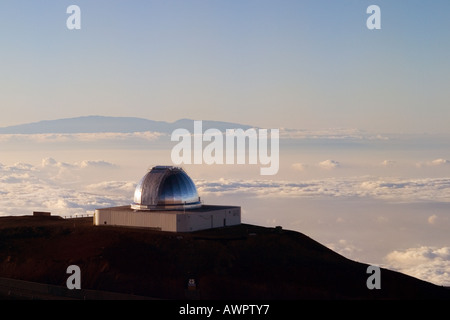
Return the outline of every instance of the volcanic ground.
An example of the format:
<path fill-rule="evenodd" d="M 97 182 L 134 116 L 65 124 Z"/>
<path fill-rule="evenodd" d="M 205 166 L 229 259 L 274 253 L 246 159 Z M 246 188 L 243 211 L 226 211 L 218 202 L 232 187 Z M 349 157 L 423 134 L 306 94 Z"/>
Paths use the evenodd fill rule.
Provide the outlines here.
<path fill-rule="evenodd" d="M 388 269 L 381 268 L 381 289 L 368 289 L 366 282 L 369 276 L 366 264 L 349 260 L 301 233 L 280 228 L 271 228 L 245 224 L 235 226 L 188 233 L 173 233 L 154 230 L 108 226 L 94 226 L 91 218 L 64 219 L 60 217 L 15 216 L 0 218 L 0 277 L 65 286 L 68 275 L 66 271 L 69 264 L 81 267 L 81 288 L 123 293 L 162 299 L 386 299 L 450 299 L 450 290 Z M 195 279 L 195 290 L 188 290 L 188 279 Z"/>

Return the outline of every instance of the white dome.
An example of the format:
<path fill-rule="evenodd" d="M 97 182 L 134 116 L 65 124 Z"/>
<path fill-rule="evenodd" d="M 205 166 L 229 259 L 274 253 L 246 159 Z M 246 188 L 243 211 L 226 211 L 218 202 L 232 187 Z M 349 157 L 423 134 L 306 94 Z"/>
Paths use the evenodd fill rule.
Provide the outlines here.
<path fill-rule="evenodd" d="M 176 210 L 191 209 L 201 207 L 201 203 L 197 191 L 195 184 L 182 168 L 167 166 L 155 166 L 140 180 L 135 190 L 134 197 L 134 203 L 130 206 L 135 210 Z"/>

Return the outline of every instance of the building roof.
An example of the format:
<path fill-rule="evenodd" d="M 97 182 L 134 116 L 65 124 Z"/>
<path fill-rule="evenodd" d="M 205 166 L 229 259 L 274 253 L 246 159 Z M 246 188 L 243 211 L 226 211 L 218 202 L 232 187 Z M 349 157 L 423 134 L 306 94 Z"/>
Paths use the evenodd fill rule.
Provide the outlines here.
<path fill-rule="evenodd" d="M 135 189 L 134 198 L 134 202 L 130 207 L 135 210 L 181 210 L 202 207 L 195 184 L 182 168 L 170 166 L 155 166 L 142 178 Z"/>

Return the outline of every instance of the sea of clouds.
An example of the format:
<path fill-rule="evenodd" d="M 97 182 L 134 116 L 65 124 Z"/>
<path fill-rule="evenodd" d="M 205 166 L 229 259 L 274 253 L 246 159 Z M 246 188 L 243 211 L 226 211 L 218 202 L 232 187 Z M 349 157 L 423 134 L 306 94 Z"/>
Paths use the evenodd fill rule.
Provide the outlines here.
<path fill-rule="evenodd" d="M 255 180 L 221 179 L 213 181 L 197 180 L 196 184 L 200 193 L 205 194 L 211 193 L 226 194 L 238 194 L 245 193 L 260 197 L 320 197 L 324 196 L 329 197 L 357 197 L 361 198 L 368 197 L 379 199 L 404 202 L 429 201 L 450 202 L 450 178 L 420 178 L 410 179 L 389 177 L 385 178 L 364 176 L 366 177 L 358 177 L 330 178 L 298 182 L 287 181 Z"/>
<path fill-rule="evenodd" d="M 415 277 L 421 279 L 437 284 L 446 286 L 450 286 L 450 247 L 421 246 L 419 247 L 409 248 L 405 250 L 390 252 L 385 258 L 387 266 L 390 268 Z"/>
<path fill-rule="evenodd" d="M 4 216 L 11 215 L 28 215 L 35 211 L 49 211 L 54 214 L 64 216 L 92 214 L 94 210 L 98 208 L 118 205 L 126 200 L 129 202 L 129 194 L 133 192 L 135 185 L 129 182 L 118 182 L 115 186 L 113 181 L 102 183 L 83 185 L 81 177 L 94 171 L 116 168 L 114 164 L 103 160 L 86 160 L 74 163 L 60 162 L 52 158 L 43 158 L 41 165 L 35 165 L 24 163 L 18 163 L 11 165 L 0 165 L 0 215 Z"/>

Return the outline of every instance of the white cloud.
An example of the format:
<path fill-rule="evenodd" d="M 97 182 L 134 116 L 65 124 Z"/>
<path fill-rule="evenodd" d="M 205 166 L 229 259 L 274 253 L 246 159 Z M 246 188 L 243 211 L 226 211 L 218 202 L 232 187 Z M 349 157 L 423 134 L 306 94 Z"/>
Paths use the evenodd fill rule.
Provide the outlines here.
<path fill-rule="evenodd" d="M 132 195 L 136 187 L 136 183 L 127 181 L 105 181 L 103 182 L 97 183 L 86 186 L 86 190 L 93 192 L 97 194 L 122 194 L 120 195 L 128 194 Z"/>
<path fill-rule="evenodd" d="M 450 178 L 435 178 L 413 179 L 383 179 L 379 178 L 374 180 L 363 181 L 360 186 L 361 187 L 360 194 L 388 200 L 417 201 L 427 200 L 449 202 L 450 198 L 448 195 L 450 191 Z"/>
<path fill-rule="evenodd" d="M 388 201 L 401 202 L 433 201 L 442 202 L 450 202 L 450 178 L 399 179 L 395 178 L 389 178 L 351 177 L 349 178 L 331 178 L 319 180 L 312 180 L 299 182 L 285 181 L 259 180 L 244 180 L 230 179 L 210 180 L 208 181 L 199 179 L 195 181 L 200 194 L 216 193 L 217 194 L 246 194 L 261 197 L 275 197 L 279 198 L 288 197 L 369 197 Z"/>
<path fill-rule="evenodd" d="M 76 164 L 81 168 L 96 167 L 113 167 L 117 166 L 112 163 L 102 160 L 84 160 L 79 163 Z"/>
<path fill-rule="evenodd" d="M 55 159 L 51 158 L 43 158 L 41 164 L 42 162 L 42 167 L 46 167 L 55 166 L 57 165 L 57 161 Z"/>
<path fill-rule="evenodd" d="M 119 133 L 114 132 L 96 133 L 59 133 L 37 134 L 0 134 L 0 142 L 21 142 L 44 143 L 90 142 L 120 141 L 137 140 L 153 141 L 166 134 L 163 133 L 146 131 L 148 132 Z"/>
<path fill-rule="evenodd" d="M 79 185 L 75 188 L 66 186 L 68 180 L 72 183 L 78 175 L 88 168 L 114 168 L 114 164 L 101 160 L 86 160 L 79 163 L 66 163 L 57 161 L 52 158 L 44 158 L 39 166 L 21 163 L 10 166 L 0 165 L 0 215 L 17 215 L 30 214 L 36 210 L 49 211 L 58 215 L 67 215 L 93 213 L 94 209 L 101 207 L 127 204 L 131 202 L 129 191 L 133 188 L 131 183 L 123 183 L 122 188 L 118 188 L 116 193 L 104 193 L 105 189 L 90 187 L 83 187 Z"/>
<path fill-rule="evenodd" d="M 432 161 L 431 160 L 431 165 L 437 166 L 441 165 L 445 165 L 450 164 L 450 161 L 445 159 L 439 158 L 440 159 L 436 159 Z"/>
<path fill-rule="evenodd" d="M 127 194 L 122 195 L 118 194 L 114 195 L 96 194 L 69 188 L 65 188 L 62 186 L 54 185 L 50 182 L 39 180 L 31 183 L 30 181 L 17 183 L 5 183 L 0 181 L 0 189 L 5 190 L 0 199 L 0 215 L 28 215 L 37 210 L 49 211 L 53 214 L 62 216 L 80 214 L 91 214 L 97 208 L 128 204 L 132 201 Z"/>
<path fill-rule="evenodd" d="M 30 175 L 26 173 L 20 174 L 13 173 L 13 174 L 8 175 L 4 175 L 0 177 L 0 182 L 11 184 L 12 183 L 19 183 L 28 180 L 30 177 Z"/>
<path fill-rule="evenodd" d="M 306 165 L 301 163 L 293 163 L 292 166 L 293 169 L 297 171 L 304 171 L 306 169 Z"/>
<path fill-rule="evenodd" d="M 50 157 L 49 158 L 45 158 L 41 160 L 41 165 L 44 169 L 48 168 L 71 169 L 77 168 L 81 169 L 90 168 L 95 168 L 108 167 L 106 168 L 116 167 L 116 165 L 110 162 L 102 160 L 84 160 L 80 162 L 72 163 L 60 162 Z"/>
<path fill-rule="evenodd" d="M 326 160 L 319 163 L 319 165 L 321 168 L 329 170 L 334 169 L 340 166 L 340 163 L 334 160 L 329 160 L 331 159 L 327 160 Z"/>
<path fill-rule="evenodd" d="M 394 251 L 388 254 L 385 258 L 388 268 L 395 270 L 438 285 L 450 286 L 450 247 L 436 247 L 420 246 L 422 247 L 411 248 L 401 251 Z"/>
<path fill-rule="evenodd" d="M 121 133 L 80 133 L 71 135 L 74 140 L 87 142 L 90 141 L 101 141 L 105 140 L 118 141 L 118 140 L 123 141 L 127 140 L 136 139 L 151 141 L 158 139 L 160 137 L 165 135 L 164 133 L 147 131 L 145 132 Z"/>
<path fill-rule="evenodd" d="M 326 140 L 388 140 L 389 138 L 385 136 L 378 134 L 371 134 L 355 128 L 334 128 L 319 130 L 310 130 L 292 129 L 280 128 L 280 138 L 285 139 L 308 139 L 319 140 L 317 139 Z"/>
<path fill-rule="evenodd" d="M 390 160 L 385 160 L 380 164 L 383 166 L 387 167 L 391 167 L 395 165 L 396 165 L 396 161 Z"/>
<path fill-rule="evenodd" d="M 440 158 L 430 161 L 422 162 L 419 162 L 415 165 L 420 168 L 429 167 L 442 167 L 450 165 L 450 160 Z"/>
<path fill-rule="evenodd" d="M 350 242 L 346 240 L 342 239 L 341 239 L 336 243 L 330 243 L 326 245 L 327 247 L 336 252 L 347 258 L 352 259 L 354 259 L 355 256 L 362 251 L 362 250 L 354 245 Z"/>
<path fill-rule="evenodd" d="M 76 165 L 63 162 L 59 162 L 54 159 L 50 157 L 48 158 L 43 158 L 41 164 L 43 168 L 52 168 L 50 167 L 57 168 L 72 168 Z"/>

